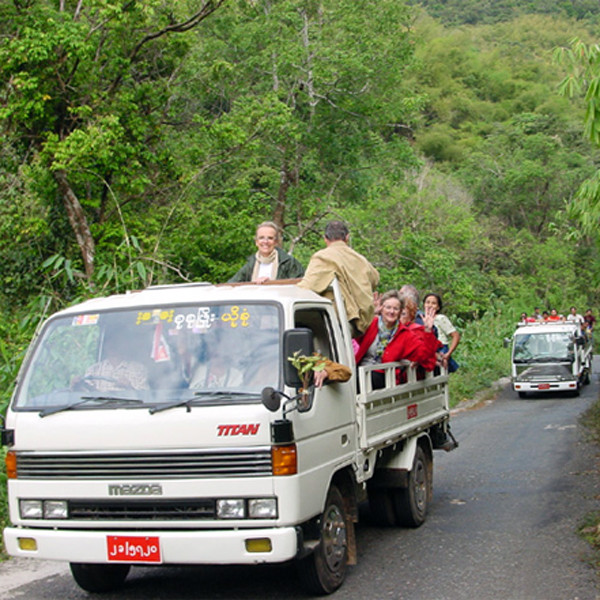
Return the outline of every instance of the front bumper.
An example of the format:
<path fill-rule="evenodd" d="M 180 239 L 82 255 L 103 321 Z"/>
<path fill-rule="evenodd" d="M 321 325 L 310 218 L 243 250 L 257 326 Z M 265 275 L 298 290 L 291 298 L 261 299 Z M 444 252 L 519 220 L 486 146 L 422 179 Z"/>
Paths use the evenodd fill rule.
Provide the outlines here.
<path fill-rule="evenodd" d="M 4 531 L 5 546 L 9 554 L 14 556 L 83 563 L 109 563 L 108 554 L 109 536 L 141 538 L 147 537 L 158 538 L 160 547 L 160 559 L 153 564 L 239 564 L 280 563 L 295 557 L 298 550 L 298 532 L 294 527 L 257 529 L 182 531 L 160 531 L 148 530 L 142 531 L 54 530 L 6 527 Z M 265 539 L 271 540 L 271 550 L 267 552 L 248 552 L 246 548 L 247 540 Z M 22 550 L 19 546 L 19 538 L 31 538 L 35 540 L 37 550 Z M 147 560 L 127 560 L 133 564 L 147 564 Z"/>
<path fill-rule="evenodd" d="M 568 381 L 536 382 L 515 381 L 513 384 L 514 391 L 521 392 L 547 392 L 574 391 L 578 389 L 578 381 L 570 380 Z"/>

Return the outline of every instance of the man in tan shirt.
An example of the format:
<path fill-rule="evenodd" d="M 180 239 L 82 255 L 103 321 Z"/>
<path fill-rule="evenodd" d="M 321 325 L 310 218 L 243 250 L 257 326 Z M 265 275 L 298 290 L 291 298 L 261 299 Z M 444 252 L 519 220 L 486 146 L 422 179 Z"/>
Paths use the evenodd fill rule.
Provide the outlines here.
<path fill-rule="evenodd" d="M 348 246 L 349 231 L 346 225 L 340 221 L 330 221 L 325 228 L 325 242 L 327 247 L 315 253 L 311 258 L 302 280 L 297 284 L 301 287 L 331 297 L 331 293 L 325 293 L 335 276 L 338 279 L 343 297 L 348 320 L 351 326 L 353 337 L 357 337 L 366 331 L 374 316 L 373 294 L 379 282 L 379 273 L 366 258 Z"/>

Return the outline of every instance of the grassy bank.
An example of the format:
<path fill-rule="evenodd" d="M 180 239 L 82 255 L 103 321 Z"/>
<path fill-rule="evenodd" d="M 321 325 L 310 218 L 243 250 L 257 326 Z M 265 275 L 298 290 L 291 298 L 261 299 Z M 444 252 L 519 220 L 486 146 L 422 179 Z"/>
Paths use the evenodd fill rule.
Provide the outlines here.
<path fill-rule="evenodd" d="M 579 529 L 580 534 L 591 545 L 593 552 L 590 559 L 596 568 L 600 570 L 600 509 L 586 516 Z M 593 444 L 600 445 L 600 397 L 593 406 L 581 417 L 581 421 L 586 428 Z"/>
<path fill-rule="evenodd" d="M 487 313 L 481 318 L 466 324 L 456 320 L 455 325 L 461 332 L 461 341 L 453 355 L 460 365 L 460 369 L 451 375 L 449 387 L 451 407 L 455 406 L 462 401 L 470 399 L 478 392 L 490 387 L 496 380 L 510 375 L 510 350 L 502 345 L 504 338 L 510 337 L 515 330 L 516 317 L 505 314 L 501 311 Z"/>

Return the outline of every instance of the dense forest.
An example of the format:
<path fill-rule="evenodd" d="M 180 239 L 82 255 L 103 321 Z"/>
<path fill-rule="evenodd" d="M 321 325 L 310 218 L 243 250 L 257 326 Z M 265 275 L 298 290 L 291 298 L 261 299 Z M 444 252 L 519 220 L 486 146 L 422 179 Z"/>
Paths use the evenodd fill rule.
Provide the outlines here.
<path fill-rule="evenodd" d="M 377 265 L 382 277 L 381 291 L 407 283 L 442 294 L 447 312 L 466 333 L 457 355 L 471 387 L 489 383 L 500 342 L 522 310 L 553 306 L 564 312 L 572 302 L 583 308 L 600 306 L 598 210 L 598 53 L 593 36 L 600 14 L 598 3 L 590 0 L 473 1 L 333 0 L 3 0 L 0 4 L 0 258 L 1 297 L 0 348 L 0 410 L 6 403 L 25 348 L 40 320 L 58 308 L 87 297 L 168 282 L 228 280 L 253 250 L 254 227 L 263 220 L 275 220 L 284 231 L 284 248 L 306 264 L 312 252 L 321 247 L 324 223 L 331 218 L 345 219 L 351 227 L 351 244 Z"/>
<path fill-rule="evenodd" d="M 586 20 L 588 24 L 597 23 L 600 8 L 595 0 L 416 0 L 411 4 L 425 7 L 429 14 L 447 25 L 474 24 L 487 24 L 510 21 L 518 17 L 528 14 L 541 14 L 558 16 L 582 20 Z"/>

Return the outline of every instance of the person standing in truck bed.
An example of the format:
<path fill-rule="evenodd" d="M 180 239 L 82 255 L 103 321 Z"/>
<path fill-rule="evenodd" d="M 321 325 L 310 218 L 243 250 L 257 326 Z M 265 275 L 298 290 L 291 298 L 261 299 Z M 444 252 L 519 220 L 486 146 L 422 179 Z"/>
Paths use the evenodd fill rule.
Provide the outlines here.
<path fill-rule="evenodd" d="M 379 273 L 365 257 L 354 250 L 348 245 L 349 237 L 349 230 L 345 223 L 335 220 L 327 224 L 324 232 L 325 248 L 315 253 L 311 258 L 303 278 L 297 285 L 301 288 L 310 289 L 319 294 L 328 296 L 327 290 L 335 276 L 338 279 L 348 319 L 351 329 L 352 337 L 358 337 L 366 331 L 374 317 L 373 295 L 379 282 Z"/>
<path fill-rule="evenodd" d="M 255 237 L 255 241 L 258 251 L 250 256 L 247 261 L 227 282 L 250 282 L 263 283 L 270 280 L 291 279 L 302 277 L 304 270 L 303 266 L 292 256 L 279 247 L 281 243 L 281 233 L 279 228 L 274 222 L 266 221 L 258 225 Z"/>

